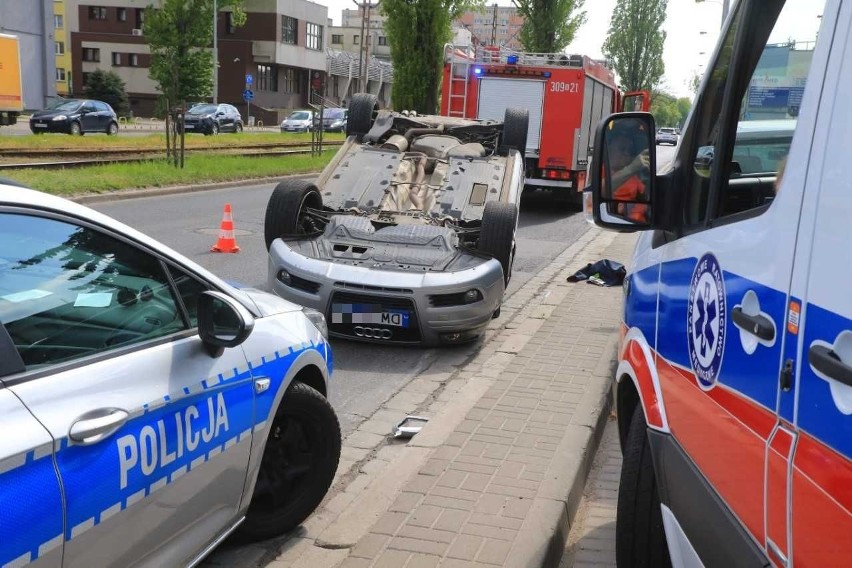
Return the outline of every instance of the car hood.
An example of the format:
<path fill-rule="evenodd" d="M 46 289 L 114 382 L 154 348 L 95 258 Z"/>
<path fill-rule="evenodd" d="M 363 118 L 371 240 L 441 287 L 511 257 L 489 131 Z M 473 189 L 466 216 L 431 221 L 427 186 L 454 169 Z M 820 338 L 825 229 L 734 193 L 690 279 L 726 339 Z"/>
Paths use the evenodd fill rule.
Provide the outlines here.
<path fill-rule="evenodd" d="M 299 125 L 310 124 L 312 120 L 310 119 L 285 119 L 282 123 L 282 125 Z"/>
<path fill-rule="evenodd" d="M 196 120 L 213 117 L 211 116 L 213 115 L 209 113 L 201 114 L 197 114 L 187 113 L 185 116 L 185 120 Z"/>
<path fill-rule="evenodd" d="M 79 109 L 72 111 L 48 110 L 44 110 L 38 111 L 32 114 L 32 118 L 44 119 L 48 119 L 53 118 L 57 116 L 63 115 L 67 116 L 71 115 L 75 115 L 79 113 Z"/>
<path fill-rule="evenodd" d="M 286 300 L 268 292 L 254 288 L 237 288 L 239 294 L 248 299 L 256 306 L 257 312 L 261 314 L 261 317 L 267 317 L 301 310 L 301 306 Z"/>

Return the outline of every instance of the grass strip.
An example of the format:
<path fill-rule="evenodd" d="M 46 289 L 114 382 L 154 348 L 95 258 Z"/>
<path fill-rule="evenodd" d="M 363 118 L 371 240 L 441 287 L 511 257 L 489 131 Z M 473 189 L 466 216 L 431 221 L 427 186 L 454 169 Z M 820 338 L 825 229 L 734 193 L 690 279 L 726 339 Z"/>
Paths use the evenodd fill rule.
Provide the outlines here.
<path fill-rule="evenodd" d="M 280 157 L 208 156 L 187 156 L 184 169 L 178 169 L 164 160 L 155 160 L 126 164 L 112 164 L 63 170 L 5 170 L 3 176 L 47 193 L 64 196 L 132 189 L 218 182 L 237 181 L 319 171 L 334 157 L 335 151 L 325 151 L 322 156 L 299 155 Z"/>
<path fill-rule="evenodd" d="M 62 134 L 22 135 L 0 135 L 0 148 L 9 150 L 86 149 L 98 150 L 116 148 L 155 150 L 165 151 L 165 134 L 156 132 L 138 136 L 124 135 L 125 132 L 135 132 L 131 129 L 115 136 L 91 135 L 74 137 Z M 245 133 L 238 134 L 221 134 L 217 136 L 189 135 L 185 137 L 186 148 L 203 148 L 227 146 L 248 146 L 254 144 L 267 144 L 300 142 L 309 145 L 311 140 L 311 133 L 277 133 L 273 132 L 255 133 Z M 323 140 L 328 141 L 344 140 L 345 136 L 341 133 L 332 133 L 328 132 L 323 134 Z"/>

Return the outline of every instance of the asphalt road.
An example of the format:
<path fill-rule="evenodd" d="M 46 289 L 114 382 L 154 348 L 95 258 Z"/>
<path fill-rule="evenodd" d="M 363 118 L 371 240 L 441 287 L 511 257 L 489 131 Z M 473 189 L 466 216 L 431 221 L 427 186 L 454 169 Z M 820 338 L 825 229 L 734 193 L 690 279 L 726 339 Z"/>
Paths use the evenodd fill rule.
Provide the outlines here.
<path fill-rule="evenodd" d="M 226 280 L 266 289 L 267 255 L 263 240 L 263 219 L 268 198 L 274 185 L 264 184 L 167 196 L 150 197 L 96 204 L 93 207 L 138 229 L 180 252 Z M 402 348 L 332 340 L 335 356 L 334 388 L 331 400 L 340 418 L 343 431 L 347 434 L 413 378 L 453 350 L 447 349 Z M 578 212 L 555 209 L 550 193 L 533 192 L 524 196 L 520 216 L 516 258 L 508 293 L 512 294 L 589 228 Z M 216 240 L 225 202 L 232 206 L 237 243 L 242 248 L 238 254 L 222 254 L 208 252 Z"/>

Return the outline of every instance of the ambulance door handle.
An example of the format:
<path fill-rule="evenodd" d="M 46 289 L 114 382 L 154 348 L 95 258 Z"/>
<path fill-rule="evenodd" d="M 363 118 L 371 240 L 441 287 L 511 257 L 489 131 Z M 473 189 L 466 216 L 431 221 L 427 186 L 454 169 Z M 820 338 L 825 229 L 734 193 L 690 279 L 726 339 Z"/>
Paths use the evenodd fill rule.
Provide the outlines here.
<path fill-rule="evenodd" d="M 69 431 L 69 438 L 78 445 L 88 445 L 96 443 L 108 437 L 120 428 L 128 419 L 129 413 L 123 410 L 115 408 L 108 408 L 87 412 L 73 422 Z"/>
<path fill-rule="evenodd" d="M 815 370 L 832 379 L 836 380 L 849 386 L 852 386 L 852 366 L 845 364 L 835 352 L 829 346 L 817 344 L 814 344 L 809 348 L 808 357 L 809 362 Z"/>
<path fill-rule="evenodd" d="M 766 317 L 762 315 L 750 315 L 743 312 L 741 307 L 735 307 L 732 311 L 732 320 L 737 327 L 756 336 L 765 341 L 773 341 L 775 337 L 775 328 L 771 321 Z"/>

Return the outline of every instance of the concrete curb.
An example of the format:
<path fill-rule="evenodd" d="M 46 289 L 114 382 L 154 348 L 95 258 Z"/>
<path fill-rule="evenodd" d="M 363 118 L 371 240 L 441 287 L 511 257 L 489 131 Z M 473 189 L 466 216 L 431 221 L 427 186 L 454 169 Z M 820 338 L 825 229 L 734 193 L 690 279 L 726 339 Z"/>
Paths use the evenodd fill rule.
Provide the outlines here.
<path fill-rule="evenodd" d="M 139 198 L 171 195 L 237 187 L 244 187 L 278 182 L 288 179 L 314 178 L 320 172 L 306 172 L 297 174 L 264 178 L 256 178 L 244 180 L 192 185 L 185 185 L 112 191 L 98 194 L 86 194 L 67 197 L 72 201 L 83 204 L 90 204 Z"/>

